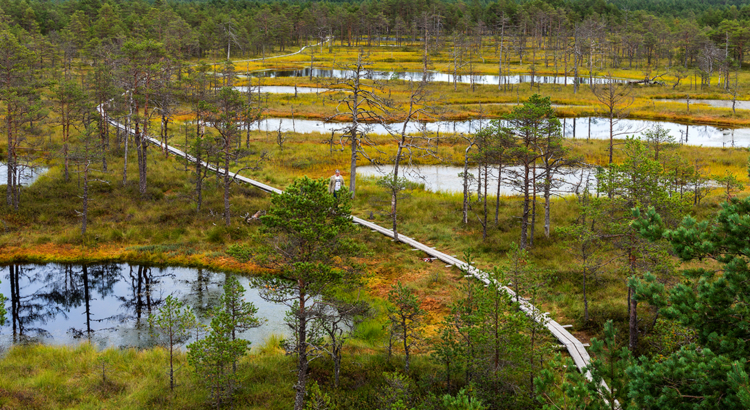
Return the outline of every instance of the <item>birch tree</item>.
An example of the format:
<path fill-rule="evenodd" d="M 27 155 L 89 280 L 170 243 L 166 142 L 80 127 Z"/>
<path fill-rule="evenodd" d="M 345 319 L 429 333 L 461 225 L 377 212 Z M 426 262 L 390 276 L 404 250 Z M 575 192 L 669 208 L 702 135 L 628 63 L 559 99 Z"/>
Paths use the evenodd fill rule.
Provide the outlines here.
<path fill-rule="evenodd" d="M 460 175 L 462 179 L 463 196 L 462 209 L 463 223 L 468 224 L 470 195 L 471 197 L 470 186 L 471 180 L 473 179 L 473 175 L 469 171 L 469 161 L 471 157 L 471 150 L 478 144 L 479 134 L 468 133 L 468 134 L 461 133 L 460 137 L 464 142 L 466 147 L 464 150 L 464 160 L 463 171 Z"/>

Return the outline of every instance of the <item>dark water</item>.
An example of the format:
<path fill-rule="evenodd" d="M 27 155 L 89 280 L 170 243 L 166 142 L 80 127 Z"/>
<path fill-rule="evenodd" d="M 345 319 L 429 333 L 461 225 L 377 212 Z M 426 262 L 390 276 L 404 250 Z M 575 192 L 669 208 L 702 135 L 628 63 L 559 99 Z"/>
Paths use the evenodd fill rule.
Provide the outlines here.
<path fill-rule="evenodd" d="M 644 132 L 650 130 L 659 125 L 666 129 L 676 142 L 691 145 L 713 147 L 750 147 L 750 128 L 725 128 L 706 125 L 685 125 L 671 122 L 627 119 L 622 119 L 614 127 L 615 139 L 623 139 L 627 136 L 643 137 Z M 253 129 L 269 132 L 276 132 L 280 129 L 285 132 L 311 133 L 316 132 L 328 135 L 333 131 L 340 135 L 351 123 L 339 122 L 326 122 L 319 120 L 313 120 L 282 118 L 267 118 L 253 125 Z M 609 139 L 609 119 L 596 117 L 560 119 L 564 126 L 564 137 L 571 139 Z M 449 121 L 422 123 L 410 122 L 407 127 L 407 132 L 412 134 L 423 132 L 446 134 L 463 133 L 475 133 L 488 125 L 491 120 L 467 120 L 465 121 Z M 404 123 L 366 124 L 367 133 L 385 135 L 392 133 L 400 133 Z"/>
<path fill-rule="evenodd" d="M 310 77 L 312 72 L 312 77 L 337 79 L 344 78 L 352 75 L 353 71 L 337 69 L 304 68 L 296 70 L 265 70 L 252 72 L 250 76 L 267 78 L 288 77 Z M 422 72 L 396 71 L 369 71 L 365 78 L 373 80 L 403 80 L 422 81 Z M 456 75 L 456 83 L 467 84 L 471 83 L 480 84 L 497 85 L 501 78 L 496 75 Z M 550 84 L 571 85 L 576 82 L 576 78 L 570 76 L 538 75 L 533 77 L 534 83 Z M 510 84 L 529 83 L 533 80 L 531 74 L 513 74 L 502 77 L 502 84 Z M 428 75 L 428 81 L 435 82 L 454 82 L 453 74 L 430 71 Z M 589 83 L 589 77 L 578 77 L 577 82 L 584 85 Z M 608 82 L 607 78 L 593 77 L 593 83 Z M 624 82 L 624 79 L 615 79 L 614 82 Z"/>
<path fill-rule="evenodd" d="M 218 304 L 226 274 L 199 269 L 175 267 L 153 267 L 127 264 L 75 265 L 52 264 L 40 265 L 26 265 L 0 266 L 0 291 L 6 298 L 6 324 L 0 328 L 0 345 L 7 346 L 14 343 L 34 341 L 51 344 L 71 344 L 88 340 L 98 347 L 147 347 L 153 344 L 147 321 L 149 313 L 156 313 L 168 294 L 191 306 L 202 323 L 208 323 L 207 312 Z M 237 277 L 246 291 L 244 299 L 257 305 L 258 315 L 268 321 L 260 327 L 246 331 L 240 335 L 258 346 L 271 334 L 286 335 L 288 331 L 282 321 L 287 307 L 263 301 L 256 290 L 250 287 L 247 278 Z"/>

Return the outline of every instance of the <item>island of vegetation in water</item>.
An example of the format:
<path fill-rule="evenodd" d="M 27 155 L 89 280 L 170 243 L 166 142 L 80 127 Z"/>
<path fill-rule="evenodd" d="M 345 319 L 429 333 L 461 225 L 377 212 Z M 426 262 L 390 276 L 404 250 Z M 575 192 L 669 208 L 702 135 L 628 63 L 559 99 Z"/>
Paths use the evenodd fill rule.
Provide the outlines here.
<path fill-rule="evenodd" d="M 750 78 L 744 53 L 749 38 L 750 4 L 746 1 L 394 1 L 332 2 L 0 0 L 0 192 L 0 395 L 0 409 L 84 408 L 461 409 L 659 408 L 750 409 L 748 327 L 750 199 L 745 185 L 750 177 Z"/>

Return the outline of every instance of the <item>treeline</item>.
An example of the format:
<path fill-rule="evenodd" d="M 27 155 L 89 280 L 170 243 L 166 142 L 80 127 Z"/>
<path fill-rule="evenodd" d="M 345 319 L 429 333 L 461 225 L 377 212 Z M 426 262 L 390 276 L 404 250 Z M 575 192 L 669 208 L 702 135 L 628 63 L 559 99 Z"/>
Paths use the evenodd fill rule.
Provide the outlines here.
<path fill-rule="evenodd" d="M 698 17 L 701 23 L 705 25 L 710 25 L 713 23 L 719 23 L 715 19 L 719 16 L 723 19 L 733 19 L 742 10 L 744 14 L 743 19 L 747 19 L 747 8 L 748 2 L 744 0 L 613 0 L 609 2 L 621 10 L 642 10 L 666 16 L 682 16 L 689 17 L 694 16 Z"/>
<path fill-rule="evenodd" d="M 706 42 L 712 42 L 741 63 L 750 34 L 744 22 L 750 20 L 750 5 L 728 4 L 724 2 L 695 2 L 697 7 L 687 7 L 692 2 L 642 2 L 623 0 L 611 3 L 602 0 L 517 2 L 391 1 L 376 0 L 350 3 L 318 2 L 192 1 L 129 2 L 89 0 L 57 2 L 5 0 L 0 3 L 3 21 L 19 36 L 28 37 L 43 36 L 47 42 L 72 46 L 80 55 L 98 44 L 120 44 L 126 39 L 137 37 L 162 42 L 177 56 L 185 58 L 226 55 L 231 58 L 269 53 L 323 40 L 331 35 L 339 44 L 348 46 L 379 45 L 384 41 L 401 45 L 424 42 L 425 37 L 437 45 L 452 35 L 506 37 L 515 41 L 519 60 L 525 48 L 550 48 L 554 37 L 555 49 L 575 48 L 571 39 L 580 36 L 580 30 L 598 29 L 597 47 L 607 49 L 610 66 L 633 65 L 633 58 L 662 59 L 684 61 L 684 65 L 695 64 L 697 56 Z"/>

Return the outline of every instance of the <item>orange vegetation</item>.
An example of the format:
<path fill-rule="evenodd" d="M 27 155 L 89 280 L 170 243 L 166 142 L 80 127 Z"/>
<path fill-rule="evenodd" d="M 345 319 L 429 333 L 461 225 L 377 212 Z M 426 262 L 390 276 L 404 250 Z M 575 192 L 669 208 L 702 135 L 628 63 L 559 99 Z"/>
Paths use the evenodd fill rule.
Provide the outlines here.
<path fill-rule="evenodd" d="M 9 246 L 0 247 L 0 263 L 71 263 L 126 262 L 161 265 L 166 264 L 204 268 L 219 271 L 247 274 L 269 273 L 269 271 L 250 262 L 243 263 L 230 256 L 216 256 L 216 254 L 193 254 L 187 255 L 178 251 L 170 252 L 139 251 L 138 247 L 128 246 L 106 245 L 94 247 L 88 247 L 68 245 L 42 244 L 43 245 Z"/>

